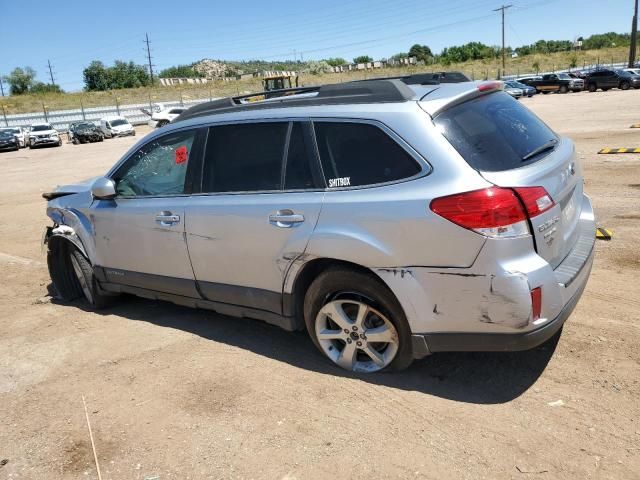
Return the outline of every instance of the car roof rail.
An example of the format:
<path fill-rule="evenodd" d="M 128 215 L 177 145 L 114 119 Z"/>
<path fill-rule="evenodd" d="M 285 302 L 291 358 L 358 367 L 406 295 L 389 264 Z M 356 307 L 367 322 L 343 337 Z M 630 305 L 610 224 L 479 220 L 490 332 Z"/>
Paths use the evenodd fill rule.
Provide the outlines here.
<path fill-rule="evenodd" d="M 302 106 L 312 106 L 346 104 L 381 103 L 404 102 L 415 98 L 415 93 L 403 82 L 397 79 L 378 79 L 365 82 L 351 82 L 268 91 L 225 98 L 196 105 L 186 110 L 177 117 L 172 123 L 209 115 L 241 111 Z M 250 98 L 264 96 L 264 99 L 253 101 Z M 267 98 L 275 94 L 276 98 Z"/>
<path fill-rule="evenodd" d="M 360 80 L 357 82 L 366 82 L 385 79 L 387 80 L 396 79 L 401 81 L 407 85 L 438 85 L 444 83 L 457 83 L 468 82 L 473 81 L 463 73 L 457 71 L 447 72 L 441 71 L 443 72 L 419 73 L 410 75 L 386 77 L 370 79 Z"/>

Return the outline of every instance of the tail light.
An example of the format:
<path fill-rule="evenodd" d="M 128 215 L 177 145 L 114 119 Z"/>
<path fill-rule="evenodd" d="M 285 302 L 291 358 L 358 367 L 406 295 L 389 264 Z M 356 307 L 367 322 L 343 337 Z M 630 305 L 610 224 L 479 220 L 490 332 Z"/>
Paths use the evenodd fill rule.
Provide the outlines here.
<path fill-rule="evenodd" d="M 461 193 L 434 199 L 430 205 L 431 210 L 435 213 L 458 225 L 489 237 L 500 238 L 508 238 L 521 236 L 529 234 L 528 219 L 540 214 L 552 207 L 554 203 L 543 187 L 523 187 L 513 188 L 492 187 L 485 189 Z"/>
<path fill-rule="evenodd" d="M 477 90 L 480 92 L 484 92 L 496 90 L 502 90 L 504 87 L 504 83 L 501 81 L 485 81 L 479 84 L 478 83 Z"/>
<path fill-rule="evenodd" d="M 542 291 L 540 286 L 531 290 L 532 314 L 532 321 L 534 322 L 540 319 L 541 312 L 542 298 Z"/>

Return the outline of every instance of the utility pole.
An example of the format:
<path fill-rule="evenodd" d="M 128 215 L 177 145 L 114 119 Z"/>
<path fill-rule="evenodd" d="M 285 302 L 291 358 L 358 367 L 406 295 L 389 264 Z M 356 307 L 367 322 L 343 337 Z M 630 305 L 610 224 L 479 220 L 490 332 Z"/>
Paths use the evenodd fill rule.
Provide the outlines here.
<path fill-rule="evenodd" d="M 55 83 L 52 71 L 52 67 L 50 62 L 48 59 L 48 67 L 50 74 L 51 84 L 54 85 L 55 85 Z"/>
<path fill-rule="evenodd" d="M 153 71 L 153 66 L 151 60 L 150 47 L 150 43 L 148 38 L 148 34 L 146 32 L 145 36 L 146 40 L 145 39 L 147 53 L 149 69 L 149 71 L 151 83 L 153 85 L 154 80 Z"/>
<path fill-rule="evenodd" d="M 492 11 L 501 11 L 502 23 L 502 70 L 504 76 L 505 64 L 505 10 L 512 7 L 514 5 L 511 4 L 507 5 L 501 5 L 503 6 Z"/>
<path fill-rule="evenodd" d="M 0 74 L 0 89 L 1 95 L 2 97 L 6 96 L 4 94 L 4 88 L 2 80 L 2 76 Z"/>
<path fill-rule="evenodd" d="M 630 47 L 629 56 L 628 68 L 633 68 L 635 65 L 636 56 L 637 34 L 637 28 L 638 6 L 638 0 L 635 0 L 634 15 L 632 21 L 632 26 Z"/>

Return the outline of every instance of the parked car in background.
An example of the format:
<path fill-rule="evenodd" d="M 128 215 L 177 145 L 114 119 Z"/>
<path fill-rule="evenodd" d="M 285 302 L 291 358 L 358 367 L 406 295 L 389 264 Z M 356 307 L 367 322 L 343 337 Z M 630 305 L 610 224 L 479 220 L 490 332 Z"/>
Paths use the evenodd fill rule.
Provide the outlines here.
<path fill-rule="evenodd" d="M 0 151 L 13 150 L 19 150 L 20 146 L 19 141 L 15 134 L 11 132 L 6 129 L 2 129 L 0 132 Z"/>
<path fill-rule="evenodd" d="M 556 92 L 561 93 L 566 93 L 570 91 L 576 92 L 584 90 L 584 81 L 581 79 L 573 78 L 566 73 L 546 74 L 540 77 L 519 79 L 518 81 L 534 88 L 538 91 L 542 93 Z"/>
<path fill-rule="evenodd" d="M 516 99 L 520 99 L 524 94 L 523 89 L 510 85 L 509 82 L 505 82 L 504 89 L 505 92 L 511 96 Z"/>
<path fill-rule="evenodd" d="M 594 92 L 600 89 L 603 91 L 607 91 L 613 88 L 618 88 L 622 90 L 627 90 L 632 87 L 633 80 L 629 76 L 621 74 L 616 71 L 608 69 L 601 69 L 590 72 L 585 81 L 587 90 Z"/>
<path fill-rule="evenodd" d="M 237 316 L 257 318 L 289 330 L 306 329 L 315 346 L 330 361 L 347 370 L 366 372 L 404 369 L 415 358 L 442 351 L 502 351 L 531 349 L 557 335 L 579 300 L 587 282 L 594 257 L 595 223 L 591 201 L 584 193 L 582 168 L 572 140 L 559 136 L 529 110 L 503 92 L 502 81 L 425 84 L 405 77 L 318 86 L 271 101 L 242 102 L 247 96 L 222 99 L 191 107 L 172 123 L 149 134 L 128 151 L 103 177 L 59 188 L 43 195 L 48 201 L 46 212 L 53 224 L 44 233 L 53 288 L 65 301 L 83 297 L 89 307 L 101 308 L 123 292 Z"/>
<path fill-rule="evenodd" d="M 622 71 L 628 72 L 634 75 L 640 75 L 640 68 L 626 68 Z"/>
<path fill-rule="evenodd" d="M 172 108 L 165 108 L 157 112 L 153 112 L 150 120 L 148 121 L 148 125 L 153 128 L 160 128 L 168 124 L 173 120 L 179 116 L 182 112 L 186 110 L 186 107 L 174 107 Z"/>
<path fill-rule="evenodd" d="M 85 143 L 100 142 L 104 140 L 104 135 L 100 129 L 93 122 L 87 121 L 77 121 L 79 122 L 74 122 L 69 125 L 69 138 L 74 144 Z"/>
<path fill-rule="evenodd" d="M 505 82 L 506 88 L 513 88 L 522 90 L 523 96 L 531 97 L 537 93 L 537 90 L 533 87 L 524 84 L 514 80 L 510 80 Z"/>
<path fill-rule="evenodd" d="M 621 83 L 626 81 L 630 82 L 630 87 L 636 89 L 640 88 L 640 74 L 630 71 L 626 69 L 622 69 L 620 70 L 616 70 L 617 75 L 621 78 Z M 620 88 L 625 89 L 623 85 L 621 84 Z"/>
<path fill-rule="evenodd" d="M 26 147 L 26 139 L 24 130 L 20 127 L 2 127 L 4 128 L 0 128 L 0 132 L 8 132 L 16 136 L 18 140 L 19 144 L 19 147 L 22 148 Z"/>
<path fill-rule="evenodd" d="M 62 140 L 58 132 L 48 123 L 41 123 L 39 124 L 35 124 L 31 126 L 28 141 L 29 148 L 33 148 L 41 146 L 62 146 Z"/>
<path fill-rule="evenodd" d="M 120 116 L 104 117 L 100 121 L 100 128 L 105 138 L 114 138 L 120 136 L 135 136 L 135 130 L 134 128 L 125 117 Z"/>

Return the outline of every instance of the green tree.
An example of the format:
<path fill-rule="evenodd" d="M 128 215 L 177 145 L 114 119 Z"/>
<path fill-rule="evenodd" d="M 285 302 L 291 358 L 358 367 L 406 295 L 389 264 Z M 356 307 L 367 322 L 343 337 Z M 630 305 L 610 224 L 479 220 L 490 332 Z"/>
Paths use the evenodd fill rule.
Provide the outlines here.
<path fill-rule="evenodd" d="M 162 78 L 200 78 L 204 76 L 198 72 L 194 69 L 192 65 L 179 65 L 177 66 L 170 67 L 161 71 L 158 76 Z"/>
<path fill-rule="evenodd" d="M 532 64 L 532 68 L 536 71 L 536 76 L 539 73 L 540 67 L 539 63 L 537 61 Z"/>
<path fill-rule="evenodd" d="M 88 67 L 83 70 L 83 77 L 85 85 L 85 89 L 89 91 L 103 91 L 109 89 L 109 82 L 107 70 L 103 63 L 99 61 L 92 61 Z"/>
<path fill-rule="evenodd" d="M 353 59 L 353 62 L 357 64 L 362 63 L 368 63 L 373 61 L 373 58 L 367 55 L 360 55 L 362 56 L 358 56 Z"/>
<path fill-rule="evenodd" d="M 10 86 L 10 93 L 13 95 L 19 95 L 27 93 L 29 91 L 33 84 L 36 73 L 31 67 L 27 67 L 23 68 L 17 67 L 8 75 L 3 78 Z"/>
<path fill-rule="evenodd" d="M 30 93 L 64 93 L 60 86 L 55 84 L 47 84 L 37 81 L 33 83 L 30 89 Z"/>
<path fill-rule="evenodd" d="M 570 58 L 570 62 L 569 67 L 572 68 L 576 68 L 577 66 L 578 59 L 576 55 L 574 53 Z"/>
<path fill-rule="evenodd" d="M 336 57 L 334 58 L 329 58 L 325 60 L 324 61 L 329 65 L 333 67 L 342 65 L 347 64 L 347 62 L 344 58 Z"/>
<path fill-rule="evenodd" d="M 99 61 L 93 61 L 88 67 L 84 69 L 83 74 L 85 85 L 85 89 L 89 91 L 102 91 L 111 89 L 136 88 L 150 84 L 150 78 L 144 66 L 137 65 L 133 62 L 125 62 L 116 60 L 113 66 L 109 67 L 105 67 L 103 63 Z"/>
<path fill-rule="evenodd" d="M 390 58 L 391 60 L 395 60 L 397 61 L 409 57 L 409 55 L 408 53 L 404 53 L 400 52 L 402 53 L 397 53 L 391 56 Z"/>
<path fill-rule="evenodd" d="M 408 53 L 408 57 L 416 57 L 417 60 L 420 61 L 428 62 L 433 56 L 431 49 L 425 45 L 414 44 L 410 49 Z"/>

